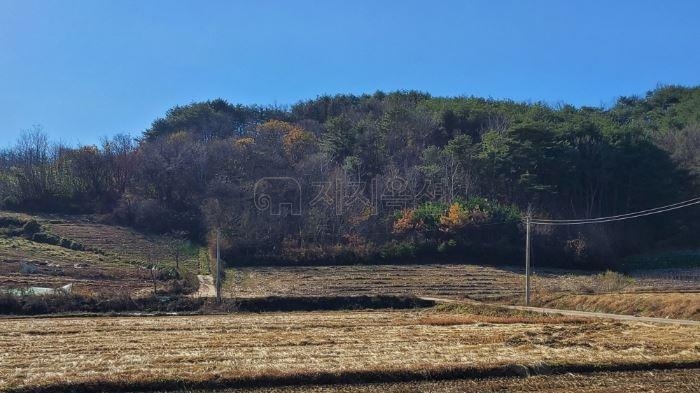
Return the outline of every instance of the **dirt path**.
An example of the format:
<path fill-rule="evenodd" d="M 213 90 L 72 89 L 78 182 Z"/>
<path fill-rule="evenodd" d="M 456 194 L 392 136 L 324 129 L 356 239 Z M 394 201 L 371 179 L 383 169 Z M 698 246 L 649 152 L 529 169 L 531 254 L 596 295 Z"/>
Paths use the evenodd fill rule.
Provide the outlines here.
<path fill-rule="evenodd" d="M 549 314 L 557 314 L 571 316 L 593 318 L 600 318 L 627 321 L 650 323 L 675 324 L 683 325 L 700 326 L 700 321 L 679 319 L 659 318 L 616 314 L 597 312 L 592 312 L 535 307 L 504 305 L 498 305 L 498 306 L 514 310 L 528 311 Z M 420 299 L 442 303 L 454 303 L 459 301 L 452 299 L 429 297 L 420 297 Z M 480 302 L 472 301 L 472 303 L 481 304 Z"/>
<path fill-rule="evenodd" d="M 460 301 L 452 299 L 441 298 L 426 296 L 422 297 L 418 297 L 422 300 L 431 301 L 437 303 L 456 303 L 460 302 Z"/>
<path fill-rule="evenodd" d="M 597 312 L 591 312 L 571 310 L 565 310 L 548 308 L 517 306 L 502 306 L 510 309 L 537 312 L 542 313 L 557 314 L 580 317 L 603 318 L 627 321 L 650 323 L 674 324 L 700 326 L 700 321 L 676 319 L 649 317 L 626 315 Z"/>
<path fill-rule="evenodd" d="M 212 275 L 197 275 L 199 286 L 198 291 L 192 297 L 216 297 L 216 291 Z"/>

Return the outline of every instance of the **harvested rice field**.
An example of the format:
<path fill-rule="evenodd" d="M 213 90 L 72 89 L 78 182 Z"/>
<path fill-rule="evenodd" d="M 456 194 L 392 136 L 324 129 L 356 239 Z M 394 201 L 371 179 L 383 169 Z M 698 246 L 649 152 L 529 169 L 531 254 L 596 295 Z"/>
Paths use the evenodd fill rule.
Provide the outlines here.
<path fill-rule="evenodd" d="M 700 368 L 700 327 L 597 321 L 562 317 L 532 316 L 508 312 L 504 315 L 468 314 L 458 308 L 445 307 L 410 311 L 299 312 L 293 313 L 234 314 L 209 316 L 14 318 L 0 320 L 0 390 L 31 391 L 76 390 L 154 390 L 203 389 L 230 387 L 287 385 L 293 383 L 407 381 L 461 377 L 516 376 L 528 373 L 562 374 L 568 371 L 613 371 L 617 368 L 639 370 L 681 367 Z M 679 370 L 678 378 L 668 375 L 679 387 L 698 379 Z M 574 383 L 565 376 L 556 376 L 559 383 L 569 386 Z M 453 391 L 460 391 L 459 385 L 454 385 Z"/>
<path fill-rule="evenodd" d="M 43 232 L 81 245 L 83 249 L 73 249 L 54 244 L 38 242 L 22 236 L 10 236 L 5 228 L 0 227 L 0 291 L 7 289 L 25 289 L 29 287 L 41 287 L 56 288 L 72 283 L 73 292 L 88 295 L 122 295 L 141 296 L 149 293 L 152 287 L 150 271 L 146 267 L 154 264 L 164 269 L 175 266 L 176 250 L 179 259 L 178 264 L 184 270 L 199 274 L 200 270 L 208 271 L 206 251 L 200 246 L 166 236 L 146 235 L 129 228 L 98 223 L 95 216 L 63 216 L 59 215 L 35 216 L 0 211 L 0 219 L 14 219 L 22 221 L 34 220 L 40 225 Z"/>
<path fill-rule="evenodd" d="M 427 264 L 423 265 L 369 265 L 302 267 L 252 267 L 228 269 L 225 295 L 231 297 L 286 296 L 341 296 L 364 295 L 407 295 L 440 297 L 453 299 L 502 300 L 522 297 L 524 271 L 517 267 L 502 267 L 456 264 Z M 533 278 L 534 294 L 571 293 L 576 294 L 622 292 L 628 293 L 651 292 L 675 292 L 700 291 L 700 268 L 694 269 L 649 271 L 634 273 L 630 276 L 623 276 L 559 269 L 536 269 Z"/>
<path fill-rule="evenodd" d="M 468 295 L 474 298 L 514 294 L 521 291 L 522 277 L 518 271 L 474 265 L 446 265 L 378 265 L 295 267 L 254 267 L 227 270 L 227 281 L 226 294 L 230 296 L 248 297 L 267 296 L 296 296 L 373 295 L 377 294 L 390 295 L 438 296 L 454 298 L 460 298 Z"/>

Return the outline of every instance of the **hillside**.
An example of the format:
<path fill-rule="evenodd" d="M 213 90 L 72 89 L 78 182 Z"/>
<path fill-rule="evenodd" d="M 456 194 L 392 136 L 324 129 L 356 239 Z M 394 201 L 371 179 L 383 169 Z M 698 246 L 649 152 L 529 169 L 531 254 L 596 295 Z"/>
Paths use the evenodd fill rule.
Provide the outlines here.
<path fill-rule="evenodd" d="M 199 271 L 201 255 L 205 255 L 202 265 L 206 270 L 206 253 L 201 254 L 199 247 L 164 236 L 146 235 L 127 228 L 96 223 L 94 217 L 45 215 L 34 216 L 4 212 L 0 212 L 0 279 L 0 288 L 24 289 L 32 286 L 54 288 L 73 283 L 73 292 L 92 295 L 107 294 L 141 295 L 153 289 L 151 272 L 147 267 L 155 265 L 160 269 L 159 278 L 165 290 L 169 284 L 167 279 L 168 271 L 175 268 L 175 257 L 179 246 L 181 272 L 190 271 L 194 273 Z M 17 232 L 17 226 L 26 227 L 28 222 L 36 222 L 40 229 L 30 237 L 26 232 Z"/>
<path fill-rule="evenodd" d="M 150 234 L 177 234 L 199 245 L 211 244 L 215 228 L 221 228 L 223 259 L 239 265 L 335 265 L 432 261 L 466 258 L 497 263 L 522 257 L 523 230 L 521 221 L 526 212 L 544 218 L 586 218 L 620 214 L 678 202 L 700 195 L 700 87 L 664 86 L 641 97 L 621 97 L 609 108 L 558 106 L 469 97 L 437 97 L 413 91 L 317 97 L 286 108 L 234 104 L 218 99 L 174 107 L 157 120 L 135 141 L 123 135 L 105 139 L 101 146 L 70 147 L 51 143 L 39 129 L 26 132 L 14 147 L 0 152 L 0 208 L 46 214 L 100 214 L 105 224 L 127 226 Z M 534 250 L 543 265 L 592 269 L 621 268 L 625 256 L 699 249 L 700 208 L 692 207 L 683 211 L 623 223 L 563 229 L 537 229 Z M 124 251 L 119 258 L 144 258 L 130 251 L 131 244 L 138 249 L 145 240 L 124 233 L 129 242 L 110 244 L 112 236 L 90 239 L 97 249 L 118 247 Z M 77 226 L 55 223 L 52 230 L 79 241 L 93 231 L 112 231 L 86 222 Z M 151 259 L 164 251 L 153 249 Z"/>

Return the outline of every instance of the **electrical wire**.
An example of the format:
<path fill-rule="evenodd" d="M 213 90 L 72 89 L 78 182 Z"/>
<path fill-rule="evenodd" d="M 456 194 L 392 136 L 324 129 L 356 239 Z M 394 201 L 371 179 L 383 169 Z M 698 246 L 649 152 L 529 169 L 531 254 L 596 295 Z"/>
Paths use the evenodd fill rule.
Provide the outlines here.
<path fill-rule="evenodd" d="M 663 213 L 684 208 L 695 205 L 700 204 L 700 197 L 696 197 L 685 201 L 672 204 L 635 212 L 612 216 L 589 219 L 573 219 L 565 220 L 543 219 L 534 218 L 529 221 L 531 224 L 542 225 L 578 225 L 603 223 L 626 220 Z"/>
<path fill-rule="evenodd" d="M 622 218 L 627 216 L 631 216 L 640 214 L 654 212 L 658 210 L 670 208 L 682 205 L 693 204 L 697 201 L 700 201 L 700 197 L 696 197 L 689 200 L 668 205 L 640 211 L 636 212 L 622 214 L 613 216 L 589 219 L 569 219 L 565 220 L 545 219 L 536 219 L 537 221 L 544 222 L 561 222 L 565 221 L 570 222 L 583 222 L 603 220 L 610 219 Z"/>

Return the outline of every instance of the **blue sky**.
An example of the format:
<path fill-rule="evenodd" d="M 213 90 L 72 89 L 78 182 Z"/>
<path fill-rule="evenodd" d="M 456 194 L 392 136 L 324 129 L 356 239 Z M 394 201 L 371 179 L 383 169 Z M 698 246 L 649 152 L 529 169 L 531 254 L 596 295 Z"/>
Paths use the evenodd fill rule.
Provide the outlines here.
<path fill-rule="evenodd" d="M 285 105 L 322 94 L 373 92 L 377 90 L 416 89 L 436 95 L 470 95 L 599 106 L 611 104 L 620 95 L 640 95 L 660 84 L 700 85 L 700 1 L 358 1 L 152 1 L 62 0 L 58 1 L 0 0 L 0 146 L 10 146 L 22 130 L 39 123 L 53 139 L 69 143 L 96 143 L 101 136 L 124 132 L 137 135 L 173 105 L 220 97 L 232 102 Z"/>

